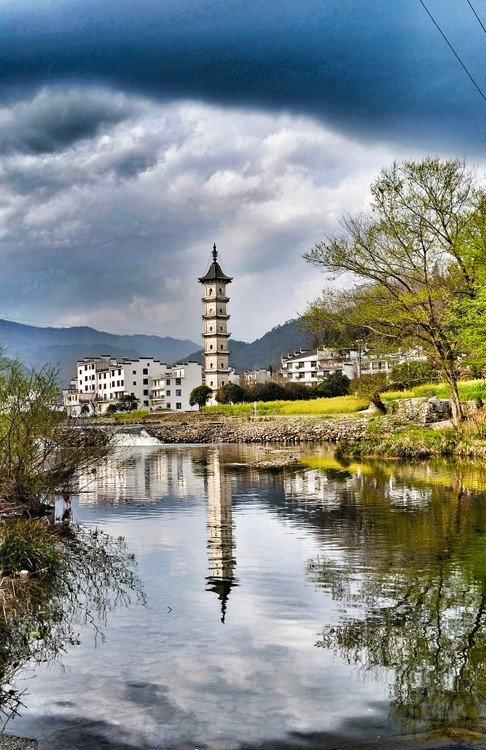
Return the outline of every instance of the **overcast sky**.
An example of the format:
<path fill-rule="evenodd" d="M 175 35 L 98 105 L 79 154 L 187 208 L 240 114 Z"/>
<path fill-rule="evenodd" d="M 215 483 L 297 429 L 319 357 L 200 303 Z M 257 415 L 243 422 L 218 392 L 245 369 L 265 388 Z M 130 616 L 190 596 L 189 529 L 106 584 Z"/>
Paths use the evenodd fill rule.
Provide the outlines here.
<path fill-rule="evenodd" d="M 201 286 L 196 280 L 208 269 L 212 245 L 216 242 L 223 271 L 235 279 L 230 287 L 230 329 L 234 338 L 253 341 L 275 325 L 297 316 L 320 291 L 325 278 L 301 259 L 314 243 L 338 229 L 340 216 L 367 208 L 369 183 L 393 160 L 427 155 L 467 158 L 483 180 L 486 169 L 486 29 L 486 0 L 423 0 L 479 89 L 474 85 L 419 0 L 115 0 L 0 0 L 0 317 L 38 325 L 87 325 L 118 333 L 142 332 L 200 340 Z"/>

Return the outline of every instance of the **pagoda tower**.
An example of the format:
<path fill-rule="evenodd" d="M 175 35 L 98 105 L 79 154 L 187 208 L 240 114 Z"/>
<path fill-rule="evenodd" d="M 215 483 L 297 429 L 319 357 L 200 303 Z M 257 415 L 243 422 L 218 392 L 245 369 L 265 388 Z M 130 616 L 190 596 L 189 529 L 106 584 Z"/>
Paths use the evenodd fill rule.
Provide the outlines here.
<path fill-rule="evenodd" d="M 227 323 L 230 317 L 227 313 L 227 304 L 229 300 L 226 291 L 227 284 L 231 283 L 232 278 L 224 274 L 217 260 L 218 253 L 215 244 L 212 251 L 212 262 L 206 274 L 198 279 L 200 283 L 204 285 L 204 295 L 202 299 L 204 312 L 202 316 L 203 324 L 204 354 L 204 377 L 205 383 L 213 392 L 213 403 L 215 403 L 214 395 L 219 388 L 228 383 L 230 374 L 228 340 L 230 334 L 227 329 Z"/>

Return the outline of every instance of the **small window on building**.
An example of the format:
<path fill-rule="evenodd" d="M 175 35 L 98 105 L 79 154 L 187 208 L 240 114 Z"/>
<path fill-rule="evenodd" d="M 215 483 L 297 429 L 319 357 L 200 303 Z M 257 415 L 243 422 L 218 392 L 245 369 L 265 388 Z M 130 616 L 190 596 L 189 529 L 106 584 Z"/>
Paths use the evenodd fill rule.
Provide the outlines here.
<path fill-rule="evenodd" d="M 144 378 L 143 381 L 143 385 L 148 385 L 148 378 Z"/>
<path fill-rule="evenodd" d="M 181 395 L 181 389 L 176 389 L 175 394 L 177 398 L 177 396 L 181 397 L 182 393 Z"/>
<path fill-rule="evenodd" d="M 175 383 L 175 385 L 181 385 L 181 378 L 176 378 Z"/>
<path fill-rule="evenodd" d="M 208 291 L 208 294 L 211 295 L 212 295 L 213 291 L 211 287 Z"/>
<path fill-rule="evenodd" d="M 136 372 L 138 371 L 134 370 L 133 369 L 132 374 L 136 375 L 138 373 Z"/>
<path fill-rule="evenodd" d="M 166 391 L 166 396 L 170 396 L 171 395 L 171 391 L 169 390 Z"/>
<path fill-rule="evenodd" d="M 176 405 L 176 409 L 177 409 L 181 410 L 182 408 L 182 404 L 179 402 L 177 402 Z"/>
<path fill-rule="evenodd" d="M 133 381 L 132 384 L 134 386 L 138 385 L 137 384 L 137 381 Z"/>
<path fill-rule="evenodd" d="M 148 396 L 148 389 L 147 389 L 143 391 L 143 395 L 146 396 Z"/>
<path fill-rule="evenodd" d="M 170 403 L 166 403 L 166 407 L 167 409 L 171 409 L 171 405 Z"/>
<path fill-rule="evenodd" d="M 142 370 L 143 375 L 147 375 L 148 373 L 148 368 L 143 368 L 143 372 Z"/>
<path fill-rule="evenodd" d="M 149 406 L 149 402 L 147 401 L 142 402 L 144 403 L 144 406 Z"/>
<path fill-rule="evenodd" d="M 170 379 L 166 379 L 166 385 L 169 386 L 170 386 L 170 381 L 171 383 Z"/>

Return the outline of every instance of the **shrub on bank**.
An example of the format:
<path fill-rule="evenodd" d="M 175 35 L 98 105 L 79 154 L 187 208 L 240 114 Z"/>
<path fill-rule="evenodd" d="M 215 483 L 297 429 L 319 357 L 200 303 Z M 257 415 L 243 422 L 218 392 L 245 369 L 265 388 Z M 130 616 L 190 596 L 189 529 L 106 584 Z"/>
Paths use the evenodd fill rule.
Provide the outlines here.
<path fill-rule="evenodd" d="M 373 418 L 368 421 L 365 432 L 361 441 L 357 443 L 351 443 L 344 440 L 337 448 L 335 457 L 370 458 L 394 458 L 410 460 L 427 458 L 433 456 L 450 456 L 458 452 L 467 455 L 471 452 L 471 446 L 464 433 L 451 427 L 435 430 L 424 428 L 411 424 L 406 424 L 390 417 L 383 418 Z"/>
<path fill-rule="evenodd" d="M 60 562 L 61 554 L 54 534 L 42 521 L 29 519 L 18 519 L 14 521 L 6 521 L 0 528 L 0 567 L 4 575 L 10 575 L 26 569 L 31 573 L 44 572 L 49 572 Z"/>
<path fill-rule="evenodd" d="M 4 513 L 43 515 L 45 508 L 59 493 L 68 492 L 77 472 L 90 469 L 110 451 L 110 436 L 102 430 L 79 430 L 72 420 L 67 421 L 65 413 L 55 408 L 59 392 L 56 370 L 50 367 L 29 371 L 18 361 L 7 361 L 0 356 L 0 510 Z"/>

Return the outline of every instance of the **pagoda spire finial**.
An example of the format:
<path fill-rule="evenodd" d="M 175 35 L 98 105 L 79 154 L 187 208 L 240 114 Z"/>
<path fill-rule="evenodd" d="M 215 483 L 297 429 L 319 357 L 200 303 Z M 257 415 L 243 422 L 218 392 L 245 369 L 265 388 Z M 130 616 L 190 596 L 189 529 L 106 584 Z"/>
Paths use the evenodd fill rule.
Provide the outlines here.
<path fill-rule="evenodd" d="M 213 247 L 212 253 L 213 259 L 214 264 L 217 260 L 217 251 L 216 244 L 214 244 Z"/>

